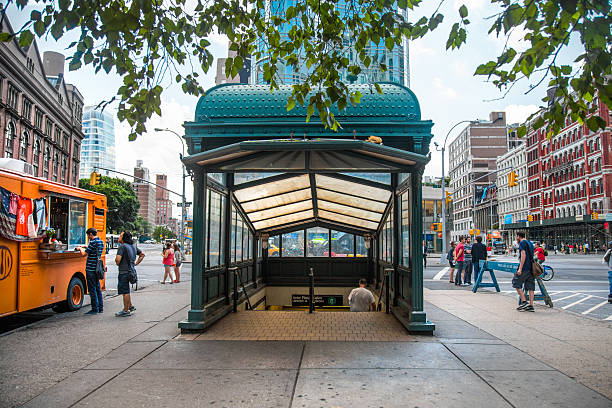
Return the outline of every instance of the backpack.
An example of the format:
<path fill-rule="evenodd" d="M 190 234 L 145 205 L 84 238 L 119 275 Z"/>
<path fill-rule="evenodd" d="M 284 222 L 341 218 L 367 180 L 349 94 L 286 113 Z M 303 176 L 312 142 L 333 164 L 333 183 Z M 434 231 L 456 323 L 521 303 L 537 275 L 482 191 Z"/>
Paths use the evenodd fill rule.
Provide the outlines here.
<path fill-rule="evenodd" d="M 543 268 L 539 263 L 534 260 L 534 254 L 532 248 L 531 250 L 531 245 L 527 244 L 528 250 L 527 252 L 530 258 L 531 262 L 531 272 L 535 279 L 536 278 L 543 274 Z"/>

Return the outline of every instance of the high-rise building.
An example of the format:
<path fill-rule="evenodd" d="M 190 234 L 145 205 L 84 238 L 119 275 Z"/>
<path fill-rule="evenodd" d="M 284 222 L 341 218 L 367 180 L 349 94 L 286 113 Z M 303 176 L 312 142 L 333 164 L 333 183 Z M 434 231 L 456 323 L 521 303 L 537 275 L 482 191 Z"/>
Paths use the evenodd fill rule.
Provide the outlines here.
<path fill-rule="evenodd" d="M 86 137 L 82 142 L 80 172 L 80 178 L 88 178 L 91 172 L 95 170 L 103 175 L 114 177 L 115 175 L 112 170 L 115 170 L 115 147 L 114 118 L 109 112 L 98 109 L 94 106 L 86 106 L 83 110 L 83 131 Z"/>
<path fill-rule="evenodd" d="M 361 73 L 356 77 L 350 75 L 347 69 L 340 72 L 340 79 L 346 83 L 372 83 L 386 81 L 398 83 L 410 87 L 408 41 L 405 37 L 401 45 L 397 46 L 391 51 L 386 48 L 384 40 L 377 44 L 371 43 L 367 48 L 366 53 L 373 62 L 367 67 L 360 63 Z M 278 62 L 278 84 L 296 84 L 304 81 L 309 73 L 305 63 L 299 63 L 297 71 L 292 67 Z M 270 59 L 265 55 L 267 45 L 263 40 L 259 40 L 257 44 L 258 50 L 264 53 L 263 57 L 252 61 L 253 67 L 251 75 L 253 84 L 265 84 L 263 73 L 263 65 Z M 287 9 L 295 5 L 295 0 L 266 0 L 264 11 L 266 19 L 276 15 L 285 16 Z M 343 46 L 347 47 L 346 56 L 349 60 L 349 65 L 354 65 L 360 60 L 353 45 L 357 39 L 347 34 L 344 40 Z M 353 3 L 346 0 L 339 0 L 333 4 L 341 14 L 353 13 Z M 285 24 L 279 28 L 281 40 L 288 38 L 288 33 L 292 29 L 291 25 Z M 378 67 L 383 62 L 387 67 L 387 72 L 381 72 Z M 399 11 L 407 20 L 407 13 L 404 9 Z"/>
<path fill-rule="evenodd" d="M 164 188 L 167 188 L 167 175 L 163 174 L 158 174 L 156 177 L 156 208 L 155 225 L 164 225 L 169 226 L 172 218 L 172 202 L 169 198 L 169 192 Z"/>
<path fill-rule="evenodd" d="M 497 175 L 497 198 L 499 202 L 498 209 L 498 222 L 503 234 L 504 241 L 508 244 L 515 238 L 508 234 L 504 225 L 527 221 L 529 210 L 527 180 L 527 162 L 526 143 L 521 143 L 515 148 L 500 156 L 497 160 L 497 167 L 500 171 Z M 510 174 L 512 171 L 516 176 L 516 186 L 510 186 Z"/>
<path fill-rule="evenodd" d="M 243 68 L 239 71 L 237 76 L 232 78 L 227 77 L 225 69 L 225 65 L 227 58 L 217 58 L 217 68 L 215 80 L 215 84 L 218 85 L 226 83 L 242 83 L 244 84 L 251 83 L 250 79 L 251 73 L 251 58 L 249 57 L 244 60 L 243 64 Z M 237 54 L 236 51 L 228 50 L 228 58 L 234 58 Z"/>
<path fill-rule="evenodd" d="M 20 47 L 17 37 L 10 41 L 0 43 L 0 126 L 2 137 L 0 148 L 0 156 L 25 161 L 24 169 L 35 176 L 70 185 L 77 185 L 81 142 L 84 136 L 81 125 L 83 97 L 75 86 L 66 83 L 64 75 L 65 57 L 57 52 L 45 52 L 41 58 L 36 41 L 25 47 Z M 14 33 L 7 16 L 3 14 L 0 26 L 0 32 L 7 33 Z"/>
<path fill-rule="evenodd" d="M 506 124 L 506 117 L 504 112 L 491 112 L 489 121 L 471 122 L 449 145 L 450 190 L 453 195 L 453 231 L 451 236 L 454 241 L 461 235 L 467 235 L 472 228 L 485 230 L 474 223 L 476 199 L 482 197 L 486 187 L 495 182 L 497 178 L 495 171 L 497 168 L 496 159 L 508 151 L 508 132 Z"/>
<path fill-rule="evenodd" d="M 134 181 L 132 185 L 140 204 L 139 215 L 146 220 L 152 225 L 156 225 L 156 190 L 154 185 L 149 183 L 149 169 L 144 167 L 143 166 L 143 160 L 137 160 L 136 166 L 134 169 Z"/>

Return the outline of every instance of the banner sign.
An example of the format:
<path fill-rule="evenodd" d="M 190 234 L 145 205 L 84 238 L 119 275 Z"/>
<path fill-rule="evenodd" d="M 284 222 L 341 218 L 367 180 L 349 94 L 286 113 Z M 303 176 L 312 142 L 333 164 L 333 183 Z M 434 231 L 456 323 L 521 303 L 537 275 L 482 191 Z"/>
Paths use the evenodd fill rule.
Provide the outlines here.
<path fill-rule="evenodd" d="M 314 295 L 314 305 L 318 307 L 325 306 L 343 306 L 343 295 Z M 292 294 L 292 306 L 308 306 L 310 298 L 308 294 Z"/>

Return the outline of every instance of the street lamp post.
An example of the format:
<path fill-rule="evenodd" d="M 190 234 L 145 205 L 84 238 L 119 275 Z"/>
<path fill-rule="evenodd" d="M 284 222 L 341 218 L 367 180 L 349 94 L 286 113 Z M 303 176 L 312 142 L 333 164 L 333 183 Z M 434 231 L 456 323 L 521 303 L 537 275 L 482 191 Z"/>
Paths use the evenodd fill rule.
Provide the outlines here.
<path fill-rule="evenodd" d="M 480 120 L 463 120 L 458 122 L 448 131 L 441 149 L 438 149 L 439 145 L 434 142 L 437 151 L 441 151 L 442 157 L 442 177 L 441 181 L 442 187 L 442 253 L 440 261 L 442 265 L 446 265 L 446 256 L 447 250 L 446 233 L 447 235 L 446 226 L 446 203 L 445 180 L 445 153 L 447 140 L 451 132 L 458 126 L 463 123 L 478 123 Z"/>
<path fill-rule="evenodd" d="M 185 192 L 186 174 L 186 170 L 185 165 L 181 160 L 183 173 L 182 176 L 182 204 L 181 213 L 180 234 L 181 250 L 184 251 L 185 220 L 186 214 L 186 201 Z M 168 132 L 172 133 L 177 136 L 180 140 L 182 144 L 182 154 L 181 159 L 185 157 L 185 142 L 182 136 L 176 132 L 170 129 L 164 128 L 155 128 L 154 130 L 157 132 Z"/>

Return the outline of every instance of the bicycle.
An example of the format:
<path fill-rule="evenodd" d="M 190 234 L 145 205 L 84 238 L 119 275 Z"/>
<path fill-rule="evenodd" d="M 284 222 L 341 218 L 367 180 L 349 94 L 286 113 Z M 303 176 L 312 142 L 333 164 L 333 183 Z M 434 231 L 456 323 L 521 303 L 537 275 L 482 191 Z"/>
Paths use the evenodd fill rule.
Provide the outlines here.
<path fill-rule="evenodd" d="M 539 277 L 544 281 L 549 281 L 553 279 L 554 275 L 554 269 L 551 267 L 547 265 L 542 265 L 543 271 L 543 272 Z"/>

